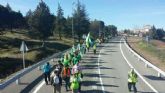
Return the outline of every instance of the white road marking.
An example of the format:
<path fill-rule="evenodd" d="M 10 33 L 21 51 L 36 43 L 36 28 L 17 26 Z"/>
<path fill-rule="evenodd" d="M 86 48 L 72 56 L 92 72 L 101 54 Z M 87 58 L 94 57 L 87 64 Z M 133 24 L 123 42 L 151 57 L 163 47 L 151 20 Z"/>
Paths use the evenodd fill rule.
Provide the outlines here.
<path fill-rule="evenodd" d="M 94 77 L 91 79 L 96 80 L 98 79 L 98 77 Z"/>
<path fill-rule="evenodd" d="M 33 92 L 33 93 L 37 93 L 41 87 L 45 84 L 45 83 L 44 79 L 39 85 L 40 86 L 37 86 Z"/>
<path fill-rule="evenodd" d="M 37 93 L 45 83 L 44 79 L 35 89 L 33 92 L 33 93 Z M 51 76 L 53 72 L 52 70 L 50 77 Z"/>
<path fill-rule="evenodd" d="M 93 72 L 96 73 L 96 74 L 100 72 L 96 70 Z"/>
<path fill-rule="evenodd" d="M 100 61 L 99 63 L 100 59 L 101 55 L 100 56 L 101 51 L 101 49 L 99 53 L 98 64 L 98 69 L 100 82 L 101 83 L 102 93 L 105 93 L 103 84 L 101 76 L 100 65 Z"/>
<path fill-rule="evenodd" d="M 94 86 L 93 84 L 92 88 L 93 90 L 97 90 L 97 86 Z"/>
<path fill-rule="evenodd" d="M 120 50 L 121 52 L 123 57 L 127 63 L 130 67 L 135 69 L 135 71 L 137 74 L 143 81 L 145 83 L 156 93 L 159 93 L 152 85 L 147 82 L 137 70 L 133 67 L 125 56 L 121 47 L 121 39 L 120 41 Z"/>

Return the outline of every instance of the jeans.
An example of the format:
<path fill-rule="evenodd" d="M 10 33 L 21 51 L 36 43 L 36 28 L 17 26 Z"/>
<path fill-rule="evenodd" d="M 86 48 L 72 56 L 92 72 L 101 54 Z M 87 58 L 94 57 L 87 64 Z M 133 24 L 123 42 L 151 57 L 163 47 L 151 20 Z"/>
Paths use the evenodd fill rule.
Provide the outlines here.
<path fill-rule="evenodd" d="M 48 84 L 48 81 L 50 82 L 50 72 L 46 72 L 45 74 L 44 72 L 44 76 L 46 84 Z M 48 77 L 48 80 L 47 79 Z"/>

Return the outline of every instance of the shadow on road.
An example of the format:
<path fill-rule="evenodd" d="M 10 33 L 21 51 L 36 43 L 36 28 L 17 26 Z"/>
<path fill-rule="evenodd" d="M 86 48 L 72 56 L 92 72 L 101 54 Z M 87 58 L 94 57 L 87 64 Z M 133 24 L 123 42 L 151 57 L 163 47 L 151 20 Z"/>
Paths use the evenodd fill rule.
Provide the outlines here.
<path fill-rule="evenodd" d="M 119 51 L 108 50 L 106 51 L 103 52 L 117 52 Z"/>
<path fill-rule="evenodd" d="M 104 75 L 106 74 L 102 74 L 98 75 L 100 74 L 90 73 L 85 73 L 84 76 L 87 77 L 95 77 L 99 78 L 101 75 L 101 78 L 113 78 L 118 79 L 120 78 L 110 76 Z"/>
<path fill-rule="evenodd" d="M 154 92 L 147 92 L 137 91 L 137 93 L 156 93 Z"/>
<path fill-rule="evenodd" d="M 82 86 L 93 86 L 94 85 L 100 87 L 98 86 L 111 87 L 120 87 L 116 85 L 105 84 L 101 85 L 99 81 L 83 81 L 82 84 Z"/>
<path fill-rule="evenodd" d="M 144 77 L 145 77 L 152 80 L 160 80 L 164 81 L 165 79 L 165 78 L 155 76 L 151 75 L 144 75 Z"/>
<path fill-rule="evenodd" d="M 39 84 L 40 81 L 43 80 L 43 76 L 44 78 L 43 74 L 41 75 L 29 84 L 27 84 L 29 85 L 25 87 L 20 93 L 30 93 L 31 90 L 38 84 Z M 54 67 L 53 65 L 52 70 L 55 69 L 55 65 Z"/>
<path fill-rule="evenodd" d="M 86 90 L 84 91 L 80 92 L 82 93 L 103 93 L 103 92 L 102 90 Z M 104 92 L 105 93 L 113 93 L 115 92 L 111 92 L 105 91 Z"/>

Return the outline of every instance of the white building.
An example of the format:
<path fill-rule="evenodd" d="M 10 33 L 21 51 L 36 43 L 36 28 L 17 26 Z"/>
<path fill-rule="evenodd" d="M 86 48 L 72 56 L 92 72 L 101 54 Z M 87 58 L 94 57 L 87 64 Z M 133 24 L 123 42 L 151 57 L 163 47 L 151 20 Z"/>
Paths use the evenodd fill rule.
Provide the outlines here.
<path fill-rule="evenodd" d="M 141 31 L 142 33 L 146 33 L 150 31 L 151 28 L 152 30 L 152 26 L 150 25 L 144 25 Z"/>
<path fill-rule="evenodd" d="M 140 37 L 141 36 L 149 32 L 150 30 L 151 28 L 152 30 L 152 26 L 150 25 L 145 25 L 141 28 L 135 28 L 133 31 L 134 33 L 139 35 L 140 33 Z"/>

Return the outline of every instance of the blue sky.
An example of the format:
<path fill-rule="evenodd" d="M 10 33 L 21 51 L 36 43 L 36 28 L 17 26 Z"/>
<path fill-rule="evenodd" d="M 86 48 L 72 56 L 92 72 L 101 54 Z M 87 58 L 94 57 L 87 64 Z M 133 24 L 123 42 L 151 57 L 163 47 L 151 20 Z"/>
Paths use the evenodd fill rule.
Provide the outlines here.
<path fill-rule="evenodd" d="M 106 25 L 108 25 L 112 24 L 117 26 L 119 30 L 120 29 L 124 29 L 127 28 L 131 29 L 140 27 L 146 24 L 154 25 L 159 28 L 164 28 L 165 30 L 165 0 L 80 0 L 81 4 L 82 2 L 86 7 L 87 12 L 89 16 L 90 20 L 98 19 L 104 21 Z M 19 10 L 25 15 L 26 13 L 29 9 L 34 10 L 40 0 L 0 0 L 0 4 L 5 5 L 8 3 L 9 3 L 12 8 L 12 9 L 17 11 Z M 56 14 L 58 1 L 60 3 L 64 11 L 64 14 L 66 18 L 69 14 L 70 17 L 72 13 L 72 8 L 76 8 L 74 7 L 76 6 L 71 3 L 78 1 L 76 0 L 44 0 L 49 7 L 50 7 L 51 13 Z"/>

